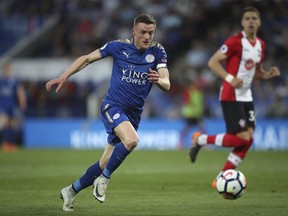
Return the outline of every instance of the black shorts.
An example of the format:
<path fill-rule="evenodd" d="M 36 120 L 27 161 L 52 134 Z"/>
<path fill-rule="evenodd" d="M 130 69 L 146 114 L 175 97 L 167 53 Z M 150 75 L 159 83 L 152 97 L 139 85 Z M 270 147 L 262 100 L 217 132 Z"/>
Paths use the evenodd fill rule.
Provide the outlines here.
<path fill-rule="evenodd" d="M 202 123 L 202 119 L 200 118 L 186 118 L 185 121 L 187 126 L 191 127 L 197 125 L 201 124 Z"/>
<path fill-rule="evenodd" d="M 237 102 L 225 101 L 221 101 L 221 104 L 224 118 L 226 126 L 226 131 L 227 133 L 236 134 L 243 131 L 249 129 L 247 128 L 252 127 L 254 130 L 256 125 L 255 114 L 254 106 L 253 102 Z"/>

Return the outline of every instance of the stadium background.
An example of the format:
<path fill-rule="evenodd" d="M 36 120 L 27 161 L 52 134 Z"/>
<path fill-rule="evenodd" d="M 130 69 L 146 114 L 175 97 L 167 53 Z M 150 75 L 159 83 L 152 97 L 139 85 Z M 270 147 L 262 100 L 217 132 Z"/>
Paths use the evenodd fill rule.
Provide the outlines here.
<path fill-rule="evenodd" d="M 10 59 L 14 75 L 24 82 L 28 98 L 28 106 L 23 123 L 23 143 L 26 148 L 100 148 L 104 146 L 105 134 L 98 118 L 98 105 L 106 91 L 109 80 L 110 60 L 103 60 L 86 69 L 69 80 L 60 94 L 49 93 L 45 92 L 45 82 L 63 72 L 68 65 L 79 56 L 90 52 L 111 40 L 130 37 L 133 18 L 140 13 L 151 13 L 157 20 L 157 30 L 155 38 L 166 48 L 171 76 L 172 88 L 168 94 L 153 88 L 147 102 L 143 117 L 144 121 L 140 126 L 140 148 L 173 149 L 178 148 L 179 132 L 183 125 L 183 121 L 181 117 L 182 89 L 185 80 L 197 77 L 199 85 L 205 94 L 205 127 L 209 133 L 224 132 L 221 110 L 218 100 L 219 81 L 207 67 L 207 60 L 228 36 L 240 30 L 240 14 L 243 6 L 254 5 L 261 11 L 262 23 L 259 35 L 267 44 L 266 65 L 277 65 L 281 71 L 281 77 L 268 81 L 255 81 L 253 89 L 258 119 L 254 149 L 273 149 L 288 150 L 288 108 L 287 64 L 288 50 L 288 16 L 287 11 L 288 1 L 244 1 L 212 0 L 198 1 L 180 0 L 176 1 L 168 0 L 119 1 L 113 0 L 100 1 L 96 0 L 1 0 L 0 5 L 0 63 Z"/>

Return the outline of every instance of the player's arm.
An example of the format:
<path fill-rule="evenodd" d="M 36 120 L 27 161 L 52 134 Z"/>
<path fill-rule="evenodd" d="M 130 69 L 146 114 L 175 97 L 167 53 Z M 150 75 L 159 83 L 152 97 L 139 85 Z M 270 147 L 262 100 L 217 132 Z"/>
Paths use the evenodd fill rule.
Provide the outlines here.
<path fill-rule="evenodd" d="M 23 85 L 19 85 L 17 89 L 17 95 L 20 109 L 22 110 L 20 111 L 25 111 L 25 110 L 27 106 L 27 102 L 26 97 L 25 90 Z"/>
<path fill-rule="evenodd" d="M 158 71 L 157 71 L 150 69 L 149 70 L 149 75 L 148 80 L 153 83 L 157 84 L 158 87 L 164 91 L 169 91 L 170 87 L 170 85 L 169 72 L 167 68 L 159 68 Z"/>
<path fill-rule="evenodd" d="M 218 76 L 222 79 L 229 83 L 232 86 L 235 88 L 241 88 L 243 84 L 243 80 L 239 79 L 231 74 L 228 73 L 224 68 L 222 64 L 222 62 L 226 60 L 227 58 L 228 57 L 219 50 L 214 53 L 214 55 L 209 59 L 208 63 L 208 67 Z"/>
<path fill-rule="evenodd" d="M 268 71 L 267 71 L 263 68 L 263 64 L 257 64 L 255 73 L 254 78 L 259 79 L 270 79 L 277 76 L 280 76 L 280 72 L 278 68 L 276 67 L 270 67 Z"/>
<path fill-rule="evenodd" d="M 50 91 L 52 86 L 56 84 L 57 85 L 56 92 L 59 92 L 65 82 L 69 77 L 83 69 L 93 62 L 98 60 L 102 58 L 99 48 L 89 54 L 81 56 L 73 62 L 71 66 L 67 68 L 67 70 L 57 78 L 55 79 L 53 79 L 46 83 L 46 90 L 49 91 Z"/>

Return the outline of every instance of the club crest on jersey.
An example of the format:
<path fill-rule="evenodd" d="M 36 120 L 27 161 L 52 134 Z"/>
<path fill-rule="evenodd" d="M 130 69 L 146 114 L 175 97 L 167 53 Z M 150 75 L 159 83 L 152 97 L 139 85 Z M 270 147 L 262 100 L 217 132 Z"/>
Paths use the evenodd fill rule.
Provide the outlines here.
<path fill-rule="evenodd" d="M 117 112 L 113 117 L 114 120 L 118 119 L 120 116 L 119 112 L 118 114 Z"/>
<path fill-rule="evenodd" d="M 154 55 L 150 54 L 146 55 L 145 59 L 148 63 L 152 63 L 155 59 Z"/>
<path fill-rule="evenodd" d="M 255 65 L 254 61 L 252 60 L 254 59 L 249 59 L 245 62 L 245 66 L 246 70 L 251 70 Z"/>

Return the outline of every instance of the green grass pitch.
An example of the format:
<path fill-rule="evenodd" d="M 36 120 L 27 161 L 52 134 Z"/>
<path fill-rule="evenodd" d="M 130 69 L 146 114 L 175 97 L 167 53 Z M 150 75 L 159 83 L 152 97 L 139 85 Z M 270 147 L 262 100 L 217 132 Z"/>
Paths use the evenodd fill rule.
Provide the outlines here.
<path fill-rule="evenodd" d="M 69 215 L 86 216 L 90 215 L 111 216 L 187 216 L 251 216 L 270 216 L 274 215 L 283 216 L 288 214 L 288 152 L 276 152 L 272 151 L 262 152 L 250 151 L 244 161 L 239 168 L 247 178 L 247 191 L 241 198 L 232 201 L 223 199 L 211 186 L 212 181 L 222 167 L 228 155 L 228 150 L 201 150 L 196 164 L 190 164 L 187 151 L 134 151 L 113 175 L 108 188 L 105 203 L 99 203 L 92 197 L 92 186 L 79 193 L 75 199 L 75 212 L 62 212 L 62 202 L 59 198 L 59 192 L 61 188 L 73 182 L 85 172 L 88 167 L 98 159 L 103 151 L 97 150 L 35 150 L 21 149 L 17 152 L 12 154 L 0 153 L 0 215 L 38 215 L 56 216 Z"/>

